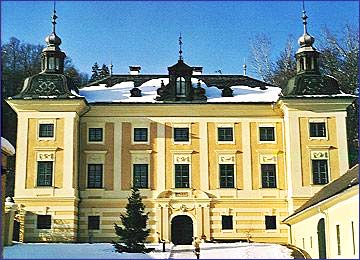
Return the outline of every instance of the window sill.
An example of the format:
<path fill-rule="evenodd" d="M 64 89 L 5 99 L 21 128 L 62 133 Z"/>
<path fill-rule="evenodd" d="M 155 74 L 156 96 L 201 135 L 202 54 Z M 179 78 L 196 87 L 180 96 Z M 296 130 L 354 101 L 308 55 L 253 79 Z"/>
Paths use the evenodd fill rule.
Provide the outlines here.
<path fill-rule="evenodd" d="M 279 231 L 276 229 L 265 229 L 265 232 L 268 233 L 276 233 Z"/>
<path fill-rule="evenodd" d="M 217 141 L 216 144 L 220 145 L 225 144 L 235 144 L 235 141 Z"/>
<path fill-rule="evenodd" d="M 189 141 L 173 141 L 173 144 L 176 145 L 189 145 L 192 143 Z"/>
<path fill-rule="evenodd" d="M 274 140 L 275 141 L 260 141 L 259 139 L 258 143 L 261 144 L 276 144 L 278 143 Z"/>
<path fill-rule="evenodd" d="M 221 233 L 234 233 L 235 230 L 233 229 L 226 229 L 221 231 L 223 232 Z"/>
<path fill-rule="evenodd" d="M 148 145 L 151 143 L 148 141 L 134 141 L 133 140 L 132 145 Z"/>
<path fill-rule="evenodd" d="M 329 139 L 325 136 L 326 137 L 309 137 L 309 139 L 310 141 L 315 140 L 327 140 Z"/>

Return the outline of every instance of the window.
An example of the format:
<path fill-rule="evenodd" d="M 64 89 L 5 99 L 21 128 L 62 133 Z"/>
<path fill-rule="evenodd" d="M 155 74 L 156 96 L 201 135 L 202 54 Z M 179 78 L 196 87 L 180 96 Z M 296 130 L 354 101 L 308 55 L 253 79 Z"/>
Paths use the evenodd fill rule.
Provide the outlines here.
<path fill-rule="evenodd" d="M 259 127 L 259 135 L 260 133 L 259 140 L 262 141 L 275 141 L 275 128 L 273 127 Z"/>
<path fill-rule="evenodd" d="M 146 128 L 134 128 L 134 142 L 147 142 L 148 140 L 148 129 Z"/>
<path fill-rule="evenodd" d="M 103 164 L 88 164 L 88 188 L 102 188 L 103 169 Z"/>
<path fill-rule="evenodd" d="M 337 242 L 337 251 L 338 255 L 341 255 L 341 247 L 340 232 L 340 226 L 338 225 L 336 225 Z"/>
<path fill-rule="evenodd" d="M 174 128 L 174 141 L 177 142 L 185 142 L 189 141 L 189 128 Z"/>
<path fill-rule="evenodd" d="M 274 164 L 261 164 L 261 174 L 262 184 L 262 188 L 276 188 L 276 165 Z"/>
<path fill-rule="evenodd" d="M 313 180 L 313 184 L 320 184 L 320 185 L 329 183 L 328 182 L 328 164 L 327 160 L 312 160 L 312 166 Z"/>
<path fill-rule="evenodd" d="M 232 230 L 233 228 L 233 216 L 222 216 L 222 230 Z"/>
<path fill-rule="evenodd" d="M 137 188 L 148 188 L 148 164 L 134 164 L 133 167 L 133 186 Z"/>
<path fill-rule="evenodd" d="M 184 97 L 186 96 L 185 79 L 182 77 L 178 77 L 176 80 L 176 96 L 179 97 Z"/>
<path fill-rule="evenodd" d="M 175 164 L 175 188 L 189 188 L 189 164 Z"/>
<path fill-rule="evenodd" d="M 100 222 L 100 216 L 88 216 L 88 230 L 99 230 Z"/>
<path fill-rule="evenodd" d="M 276 216 L 265 216 L 265 225 L 267 230 L 276 229 Z"/>
<path fill-rule="evenodd" d="M 103 140 L 103 129 L 101 128 L 89 128 L 89 134 L 88 138 L 89 142 L 102 142 Z"/>
<path fill-rule="evenodd" d="M 54 137 L 54 124 L 39 124 L 39 137 L 44 138 L 49 138 Z"/>
<path fill-rule="evenodd" d="M 233 141 L 233 128 L 231 127 L 222 127 L 220 128 L 219 126 L 218 131 L 218 141 Z"/>
<path fill-rule="evenodd" d="M 310 137 L 326 137 L 326 127 L 325 122 L 311 122 L 309 123 L 310 131 Z"/>
<path fill-rule="evenodd" d="M 37 229 L 51 229 L 51 215 L 37 215 Z"/>
<path fill-rule="evenodd" d="M 220 188 L 234 188 L 234 165 L 232 164 L 220 164 Z"/>
<path fill-rule="evenodd" d="M 37 186 L 52 186 L 53 165 L 53 162 L 51 161 L 38 161 L 37 174 Z"/>

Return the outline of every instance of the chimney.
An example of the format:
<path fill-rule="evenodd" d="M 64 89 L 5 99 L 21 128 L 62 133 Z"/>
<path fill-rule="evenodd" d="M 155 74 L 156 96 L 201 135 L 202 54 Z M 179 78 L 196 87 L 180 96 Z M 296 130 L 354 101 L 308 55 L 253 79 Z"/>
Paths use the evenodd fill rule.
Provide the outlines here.
<path fill-rule="evenodd" d="M 193 67 L 193 75 L 201 75 L 202 73 L 202 71 L 203 67 Z"/>
<path fill-rule="evenodd" d="M 130 71 L 130 75 L 139 75 L 141 68 L 141 66 L 137 65 L 132 65 L 134 66 L 129 66 Z"/>

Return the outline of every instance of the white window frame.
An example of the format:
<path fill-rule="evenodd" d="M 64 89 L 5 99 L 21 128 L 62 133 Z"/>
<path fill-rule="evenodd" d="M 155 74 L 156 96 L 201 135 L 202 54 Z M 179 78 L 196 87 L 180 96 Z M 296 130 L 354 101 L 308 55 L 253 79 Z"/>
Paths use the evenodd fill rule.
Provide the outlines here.
<path fill-rule="evenodd" d="M 221 216 L 221 232 L 224 233 L 235 233 L 236 231 L 235 225 L 236 225 L 235 215 L 229 214 L 223 214 L 219 215 Z M 232 224 L 233 228 L 231 229 L 223 229 L 222 226 L 222 217 L 225 216 L 231 216 L 232 218 Z"/>
<path fill-rule="evenodd" d="M 312 159 L 311 152 L 319 152 L 317 151 L 311 150 L 310 152 L 309 163 L 309 167 L 311 175 L 310 176 L 310 182 L 312 186 L 323 186 L 329 184 L 331 181 L 331 177 L 330 160 L 330 151 L 328 150 L 322 150 L 322 152 L 326 152 L 328 153 L 328 157 L 326 158 Z M 312 164 L 312 160 L 325 160 L 327 161 L 327 165 L 328 173 L 327 171 L 328 177 L 328 182 L 324 184 L 314 184 L 313 181 L 313 173 Z"/>
<path fill-rule="evenodd" d="M 219 123 L 217 124 L 216 125 L 216 144 L 235 144 L 235 139 L 236 139 L 235 137 L 236 133 L 235 135 L 235 130 L 234 123 Z M 233 136 L 233 140 L 231 141 L 219 141 L 218 138 L 218 134 L 219 128 L 232 128 Z"/>
<path fill-rule="evenodd" d="M 263 190 L 279 190 L 279 186 L 278 165 L 278 156 L 275 154 L 268 154 L 262 153 L 264 154 L 260 154 L 258 158 L 259 158 L 258 164 L 259 166 L 258 173 L 259 171 L 259 188 Z M 274 164 L 275 166 L 276 187 L 274 188 L 263 188 L 262 185 L 262 176 L 261 165 L 264 164 Z M 275 159 L 273 161 L 265 162 L 263 158 L 265 157 L 275 157 Z"/>
<path fill-rule="evenodd" d="M 178 191 L 184 190 L 186 191 L 190 189 L 192 189 L 192 151 L 178 151 L 173 153 L 172 172 L 173 176 L 172 181 L 172 188 L 177 190 Z M 187 188 L 176 188 L 175 185 L 176 181 L 175 166 L 177 164 L 188 164 L 189 166 L 189 187 Z M 176 159 L 179 157 L 182 157 L 180 156 L 185 156 L 183 157 L 188 159 L 188 161 L 187 162 L 183 161 L 182 162 Z"/>
<path fill-rule="evenodd" d="M 49 231 L 54 229 L 54 223 L 53 218 L 54 220 L 54 215 L 52 214 L 47 214 L 47 212 L 45 212 L 45 214 L 37 212 L 36 213 L 36 217 L 35 224 L 36 222 L 35 226 L 35 230 L 37 230 L 41 232 L 49 232 Z M 38 222 L 37 216 L 39 215 L 47 215 L 51 216 L 51 225 L 49 229 L 45 229 L 37 228 Z"/>
<path fill-rule="evenodd" d="M 105 130 L 105 123 L 87 123 L 87 141 L 86 139 L 87 144 L 105 144 L 105 135 L 106 137 Z M 102 128 L 102 130 L 103 136 L 102 141 L 89 141 L 89 136 L 90 128 Z"/>
<path fill-rule="evenodd" d="M 134 171 L 133 173 L 134 168 L 133 164 L 147 164 L 148 166 L 148 188 L 139 188 L 139 190 L 143 191 L 147 190 L 151 190 L 151 188 L 150 188 L 152 183 L 151 180 L 151 171 L 152 169 L 151 164 L 151 160 L 150 156 L 152 152 L 152 150 L 130 150 L 131 158 L 131 183 L 133 187 Z"/>
<path fill-rule="evenodd" d="M 234 151 L 218 150 L 220 151 L 216 151 L 217 155 L 217 189 L 224 190 L 232 190 L 237 189 L 237 166 L 236 153 L 235 149 Z M 220 185 L 220 164 L 233 164 L 234 166 L 234 187 L 232 188 L 221 188 Z M 222 157 L 230 159 L 231 158 L 233 158 L 233 160 L 223 161 L 221 159 Z"/>
<path fill-rule="evenodd" d="M 329 139 L 328 122 L 327 118 L 309 118 L 308 121 L 307 129 L 308 135 L 308 140 L 327 140 Z M 325 136 L 323 137 L 311 137 L 310 134 L 310 123 L 325 123 Z"/>
<path fill-rule="evenodd" d="M 92 190 L 90 191 L 99 190 L 105 190 L 105 167 L 106 155 L 107 151 L 87 151 L 87 150 L 83 152 L 86 154 L 85 179 L 85 190 Z M 89 188 L 88 185 L 88 165 L 91 164 L 102 164 L 102 187 L 100 188 Z"/>
<path fill-rule="evenodd" d="M 56 148 L 45 150 L 41 149 L 43 148 L 35 147 L 36 153 L 36 162 L 34 166 L 35 170 L 34 169 L 35 174 L 34 175 L 34 188 L 39 189 L 45 189 L 54 188 L 55 186 L 55 179 L 56 159 L 56 151 L 55 153 Z M 39 186 L 37 185 L 38 173 L 38 162 L 42 162 L 40 161 L 51 161 L 53 162 L 52 175 L 52 185 L 50 186 Z M 53 158 L 43 159 L 39 159 L 42 153 L 43 154 L 47 154 L 45 153 L 54 155 L 53 156 Z"/>
<path fill-rule="evenodd" d="M 134 145 L 141 144 L 145 144 L 149 145 L 150 143 L 150 126 L 148 124 L 144 125 L 140 124 L 132 124 L 131 137 L 131 143 Z M 147 141 L 136 141 L 134 140 L 135 136 L 135 132 L 134 134 L 136 128 L 146 128 L 147 130 Z"/>
<path fill-rule="evenodd" d="M 37 137 L 37 140 L 42 141 L 55 141 L 56 139 L 56 119 L 39 119 L 37 123 L 37 129 L 36 133 Z M 43 124 L 53 124 L 53 137 L 40 137 L 40 125 Z"/>
<path fill-rule="evenodd" d="M 172 141 L 174 145 L 190 145 L 191 143 L 191 133 L 192 135 L 191 127 L 191 123 L 179 124 L 177 123 L 175 124 L 176 123 L 172 124 Z M 175 141 L 175 136 L 174 131 L 175 133 L 175 128 L 188 128 L 189 130 L 189 140 L 187 141 Z"/>
<path fill-rule="evenodd" d="M 277 130 L 276 123 L 258 123 L 257 126 L 257 139 L 259 144 L 276 144 L 277 142 Z M 260 127 L 273 127 L 274 129 L 274 141 L 261 141 L 260 138 Z"/>

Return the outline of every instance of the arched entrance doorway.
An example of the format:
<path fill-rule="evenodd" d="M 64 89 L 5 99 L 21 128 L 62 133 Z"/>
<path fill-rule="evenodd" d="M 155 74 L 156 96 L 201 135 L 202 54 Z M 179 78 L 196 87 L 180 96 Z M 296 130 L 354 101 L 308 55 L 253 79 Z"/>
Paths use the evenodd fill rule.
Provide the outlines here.
<path fill-rule="evenodd" d="M 188 216 L 184 215 L 180 215 L 175 217 L 174 217 L 171 222 L 171 239 L 174 244 L 183 244 L 181 245 L 191 244 L 193 239 L 193 223 L 192 219 Z"/>
<path fill-rule="evenodd" d="M 317 227 L 318 241 L 319 259 L 325 259 L 326 257 L 326 244 L 325 227 L 325 223 L 324 218 L 321 218 L 318 223 Z"/>

